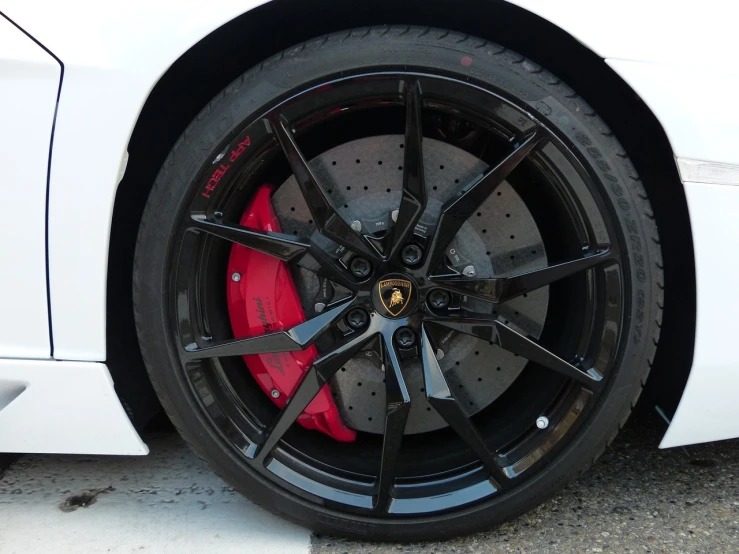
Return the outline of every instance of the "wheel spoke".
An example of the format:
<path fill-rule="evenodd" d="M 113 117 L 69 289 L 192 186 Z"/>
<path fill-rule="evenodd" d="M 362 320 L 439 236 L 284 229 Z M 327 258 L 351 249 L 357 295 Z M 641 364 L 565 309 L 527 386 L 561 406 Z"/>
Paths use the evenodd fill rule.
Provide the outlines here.
<path fill-rule="evenodd" d="M 391 250 L 389 256 L 395 255 L 400 247 L 406 242 L 411 235 L 426 206 L 427 198 L 424 176 L 422 141 L 422 101 L 420 85 L 416 80 L 405 82 L 405 93 L 406 119 L 404 153 L 403 170 L 403 188 L 401 201 L 393 234 Z"/>
<path fill-rule="evenodd" d="M 308 242 L 282 233 L 268 232 L 252 230 L 245 227 L 207 219 L 203 216 L 192 216 L 192 224 L 189 229 L 201 231 L 245 247 L 253 249 L 287 262 L 292 261 L 304 268 L 330 280 L 344 287 L 353 292 L 357 291 L 357 284 L 346 275 L 346 270 L 312 241 Z"/>
<path fill-rule="evenodd" d="M 432 322 L 497 344 L 504 349 L 561 374 L 573 379 L 595 391 L 600 390 L 603 384 L 602 377 L 594 372 L 587 372 L 579 369 L 538 344 L 529 338 L 519 333 L 501 322 L 478 319 L 461 319 L 455 320 L 437 319 Z"/>
<path fill-rule="evenodd" d="M 609 246 L 603 244 L 597 253 L 574 260 L 508 277 L 502 277 L 481 279 L 467 278 L 463 276 L 454 278 L 435 281 L 439 286 L 452 292 L 496 303 L 501 303 L 551 284 L 557 281 L 608 262 L 613 262 L 618 259 Z"/>
<path fill-rule="evenodd" d="M 195 345 L 191 345 L 185 348 L 185 357 L 190 360 L 231 356 L 238 356 L 303 350 L 312 344 L 333 324 L 347 311 L 351 304 L 353 297 L 315 317 L 288 330 L 248 338 L 225 341 L 199 348 Z"/>
<path fill-rule="evenodd" d="M 258 446 L 252 454 L 253 458 L 262 464 L 290 427 L 307 407 L 320 390 L 346 362 L 358 352 L 372 336 L 365 332 L 354 338 L 350 339 L 342 345 L 314 362 L 303 378 L 295 391 L 281 411 L 272 425 L 263 444 Z"/>
<path fill-rule="evenodd" d="M 490 475 L 497 482 L 497 488 L 501 488 L 508 479 L 496 457 L 490 450 L 472 422 L 464 413 L 459 403 L 453 396 L 435 355 L 435 351 L 424 328 L 422 332 L 422 351 L 423 373 L 426 396 L 429 403 L 446 422 L 475 453 L 479 458 Z"/>
<path fill-rule="evenodd" d="M 350 291 L 355 292 L 358 290 L 357 284 L 348 277 L 345 269 L 339 265 L 339 263 L 317 245 L 311 241 L 310 248 L 302 257 L 297 260 L 297 265 L 328 279 L 333 282 L 342 286 Z"/>
<path fill-rule="evenodd" d="M 502 348 L 552 370 L 574 379 L 592 389 L 600 389 L 602 385 L 602 377 L 596 374 L 591 374 L 581 370 L 536 343 L 532 340 L 501 323 L 497 324 L 498 343 Z"/>
<path fill-rule="evenodd" d="M 386 390 L 386 414 L 380 471 L 378 481 L 378 492 L 374 505 L 374 510 L 386 511 L 390 502 L 392 488 L 394 483 L 396 462 L 401 446 L 410 409 L 410 397 L 401 370 L 400 362 L 392 344 L 392 337 L 385 337 L 383 343 Z"/>
<path fill-rule="evenodd" d="M 288 123 L 284 116 L 275 116 L 270 118 L 271 127 L 287 158 L 297 182 L 315 222 L 322 234 L 351 250 L 376 258 L 376 256 L 338 213 L 334 209 L 298 146 Z"/>
<path fill-rule="evenodd" d="M 203 216 L 192 216 L 192 224 L 190 228 L 207 233 L 228 241 L 253 249 L 285 261 L 289 261 L 303 254 L 310 248 L 310 244 L 301 241 L 289 235 L 278 233 L 253 230 L 245 227 L 207 219 Z"/>
<path fill-rule="evenodd" d="M 449 201 L 443 206 L 440 218 L 429 248 L 430 253 L 424 267 L 433 271 L 445 257 L 445 248 L 456 235 L 464 223 L 510 174 L 532 151 L 543 138 L 534 130 L 523 139 L 507 157 L 476 180 L 467 185 L 456 198 Z"/>

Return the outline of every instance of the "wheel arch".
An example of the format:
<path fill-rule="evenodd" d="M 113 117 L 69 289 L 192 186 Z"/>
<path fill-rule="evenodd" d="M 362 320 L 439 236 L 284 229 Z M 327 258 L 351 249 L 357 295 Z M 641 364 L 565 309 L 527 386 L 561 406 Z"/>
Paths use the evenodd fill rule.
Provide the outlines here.
<path fill-rule="evenodd" d="M 695 268 L 687 203 L 667 136 L 657 118 L 630 86 L 607 65 L 604 60 L 564 30 L 533 13 L 502 0 L 438 0 L 432 3 L 421 0 L 381 0 L 371 3 L 349 3 L 338 0 L 273 0 L 221 26 L 182 54 L 153 87 L 134 126 L 128 146 L 129 162 L 116 194 L 111 231 L 107 289 L 107 362 L 122 401 L 137 424 L 145 423 L 159 408 L 140 355 L 133 320 L 131 289 L 131 270 L 138 226 L 148 194 L 159 169 L 178 137 L 209 100 L 240 74 L 271 55 L 309 38 L 350 28 L 387 23 L 445 27 L 501 43 L 547 68 L 579 92 L 608 124 L 627 150 L 647 189 L 660 229 L 667 286 L 661 341 L 646 390 L 650 398 L 670 415 L 675 412 L 690 371 L 695 337 L 695 315 L 689 325 L 672 314 L 678 303 L 682 313 L 695 314 Z M 519 29 L 530 29 L 525 35 Z"/>

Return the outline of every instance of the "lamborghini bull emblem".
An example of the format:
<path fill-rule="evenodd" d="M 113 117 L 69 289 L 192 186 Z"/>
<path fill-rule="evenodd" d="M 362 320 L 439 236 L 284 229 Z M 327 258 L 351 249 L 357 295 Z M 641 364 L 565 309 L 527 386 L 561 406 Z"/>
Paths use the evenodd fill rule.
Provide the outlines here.
<path fill-rule="evenodd" d="M 392 306 L 400 305 L 404 303 L 404 299 L 401 292 L 399 288 L 393 288 L 390 300 L 389 307 L 394 307 Z"/>
<path fill-rule="evenodd" d="M 395 318 L 402 313 L 408 305 L 407 299 L 410 297 L 412 284 L 410 281 L 403 279 L 389 279 L 381 280 L 378 284 L 379 294 L 380 300 L 385 309 Z"/>

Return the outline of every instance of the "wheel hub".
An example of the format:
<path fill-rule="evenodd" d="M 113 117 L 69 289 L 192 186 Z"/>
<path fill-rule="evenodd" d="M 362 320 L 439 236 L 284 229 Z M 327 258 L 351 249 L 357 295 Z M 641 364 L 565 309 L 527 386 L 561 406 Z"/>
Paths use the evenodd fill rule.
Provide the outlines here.
<path fill-rule="evenodd" d="M 418 286 L 411 278 L 401 274 L 389 274 L 381 278 L 373 288 L 372 297 L 372 302 L 375 309 L 381 316 L 391 319 L 401 317 L 408 317 L 414 312 L 418 304 Z"/>

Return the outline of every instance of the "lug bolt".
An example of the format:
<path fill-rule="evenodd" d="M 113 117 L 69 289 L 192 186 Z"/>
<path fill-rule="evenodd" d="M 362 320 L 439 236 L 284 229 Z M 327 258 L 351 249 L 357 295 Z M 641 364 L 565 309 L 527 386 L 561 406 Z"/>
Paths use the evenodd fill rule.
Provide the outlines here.
<path fill-rule="evenodd" d="M 277 389 L 273 389 L 271 392 L 271 396 L 274 398 L 278 398 L 280 397 L 280 393 Z"/>
<path fill-rule="evenodd" d="M 396 331 L 395 336 L 395 341 L 398 346 L 402 348 L 408 348 L 414 345 L 416 341 L 416 334 L 411 328 L 407 327 L 401 327 Z"/>
<path fill-rule="evenodd" d="M 447 307 L 450 301 L 450 296 L 448 292 L 442 289 L 433 289 L 428 296 L 428 301 L 431 306 L 436 309 L 441 309 Z"/>
<path fill-rule="evenodd" d="M 366 326 L 369 320 L 369 315 L 364 309 L 360 308 L 355 308 L 350 310 L 346 317 L 346 322 L 348 326 L 354 329 L 360 329 Z"/>
<path fill-rule="evenodd" d="M 542 429 L 546 429 L 549 425 L 549 421 L 547 417 L 545 416 L 541 416 L 537 418 L 536 423 L 537 428 Z"/>
<path fill-rule="evenodd" d="M 371 265 L 369 261 L 361 257 L 354 257 L 350 264 L 350 269 L 352 273 L 355 277 L 361 278 L 365 278 L 369 276 L 372 269 Z"/>
<path fill-rule="evenodd" d="M 241 279 L 241 274 L 237 272 L 234 272 L 231 276 L 232 281 L 237 282 L 239 282 Z"/>
<path fill-rule="evenodd" d="M 405 246 L 402 250 L 401 255 L 403 262 L 407 265 L 417 265 L 421 260 L 423 254 L 421 248 L 417 245 L 412 243 Z"/>

